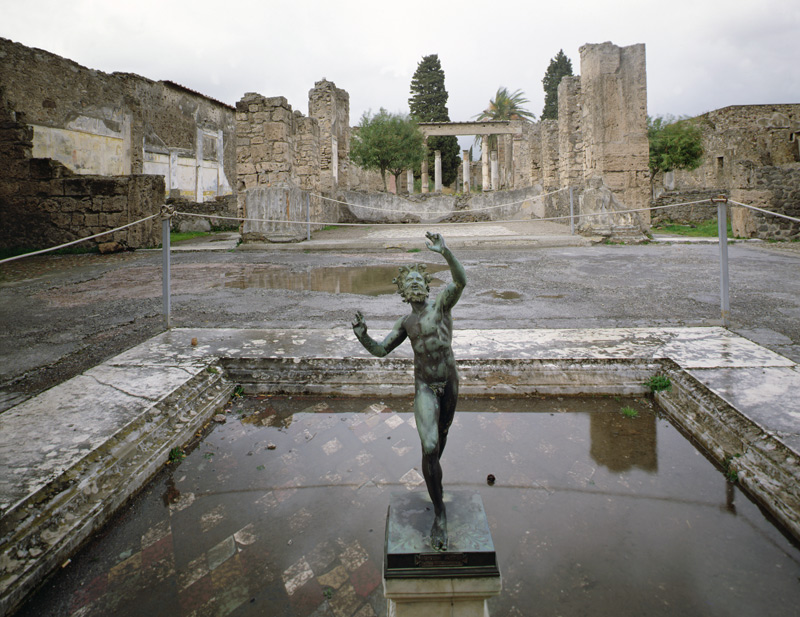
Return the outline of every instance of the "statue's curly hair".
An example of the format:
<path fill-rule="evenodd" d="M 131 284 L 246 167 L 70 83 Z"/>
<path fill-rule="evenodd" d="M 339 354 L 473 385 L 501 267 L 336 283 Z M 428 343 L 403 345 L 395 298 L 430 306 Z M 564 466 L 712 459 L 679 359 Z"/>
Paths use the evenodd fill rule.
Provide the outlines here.
<path fill-rule="evenodd" d="M 433 277 L 430 273 L 426 272 L 428 266 L 424 263 L 417 263 L 410 266 L 399 266 L 399 275 L 393 279 L 393 283 L 397 285 L 397 293 L 403 296 L 403 290 L 407 276 L 412 272 L 417 272 L 423 276 L 426 286 L 426 290 L 430 291 L 430 283 Z"/>

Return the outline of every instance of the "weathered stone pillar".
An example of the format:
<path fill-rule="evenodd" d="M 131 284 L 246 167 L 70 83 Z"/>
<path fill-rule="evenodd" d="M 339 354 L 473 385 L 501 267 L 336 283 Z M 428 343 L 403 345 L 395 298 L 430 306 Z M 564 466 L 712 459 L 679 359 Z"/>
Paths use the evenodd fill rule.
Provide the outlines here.
<path fill-rule="evenodd" d="M 421 165 L 421 193 L 429 193 L 429 186 L 428 163 L 427 156 L 428 152 L 427 145 L 427 138 L 424 138 L 423 144 L 424 156 Z"/>
<path fill-rule="evenodd" d="M 204 139 L 204 133 L 199 127 L 196 131 L 195 166 L 195 202 L 199 203 L 203 201 L 202 168 L 204 155 L 203 151 Z"/>
<path fill-rule="evenodd" d="M 487 135 L 482 136 L 481 146 L 482 174 L 482 191 L 490 191 L 489 151 L 489 136 Z"/>
<path fill-rule="evenodd" d="M 499 172 L 498 155 L 497 150 L 493 150 L 490 154 L 491 158 L 491 190 L 499 190 Z"/>
<path fill-rule="evenodd" d="M 463 192 L 468 195 L 470 192 L 470 177 L 471 173 L 470 170 L 471 164 L 469 150 L 462 150 L 462 166 L 463 188 Z"/>
<path fill-rule="evenodd" d="M 435 154 L 434 184 L 434 190 L 437 194 L 442 192 L 442 168 L 441 151 L 436 149 Z"/>
<path fill-rule="evenodd" d="M 414 194 L 414 177 L 412 169 L 407 169 L 407 184 L 408 194 Z"/>
<path fill-rule="evenodd" d="M 581 64 L 580 86 L 583 100 L 580 118 L 584 148 L 584 179 L 601 178 L 604 185 L 612 191 L 623 209 L 642 209 L 648 206 L 650 199 L 649 172 L 649 145 L 646 126 L 647 104 L 645 45 L 641 44 L 619 47 L 611 43 L 586 44 L 580 48 Z M 650 225 L 649 209 L 637 214 L 640 227 L 645 231 Z"/>

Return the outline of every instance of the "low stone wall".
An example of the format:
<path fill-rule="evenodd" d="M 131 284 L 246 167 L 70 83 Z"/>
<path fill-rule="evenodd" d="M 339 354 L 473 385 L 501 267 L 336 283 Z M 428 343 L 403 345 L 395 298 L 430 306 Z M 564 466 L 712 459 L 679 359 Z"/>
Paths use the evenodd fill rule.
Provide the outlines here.
<path fill-rule="evenodd" d="M 743 203 L 795 218 L 800 218 L 800 164 L 790 164 L 781 166 L 770 166 L 751 169 L 751 179 L 747 188 L 731 190 L 731 199 Z M 800 223 L 735 206 L 732 216 L 732 224 L 734 235 L 742 237 L 754 237 L 764 239 L 789 240 L 800 238 Z"/>
<path fill-rule="evenodd" d="M 47 159 L 32 159 L 32 165 L 39 173 L 29 180 L 11 184 L 12 193 L 0 196 L 0 247 L 20 250 L 48 248 L 106 231 L 138 220 L 158 212 L 163 202 L 164 182 L 161 176 L 139 175 L 107 177 L 103 176 L 86 176 L 58 177 L 63 170 L 59 164 Z M 96 239 L 92 243 L 116 242 L 131 248 L 153 247 L 160 243 L 160 223 L 157 218 Z"/>
<path fill-rule="evenodd" d="M 692 224 L 702 222 L 716 217 L 716 205 L 709 203 L 704 203 L 654 210 L 652 214 L 652 225 L 668 222 L 674 222 L 684 224 Z M 671 191 L 662 194 L 651 204 L 655 207 L 708 200 L 721 195 L 728 196 L 728 190 L 693 190 Z"/>
<path fill-rule="evenodd" d="M 238 228 L 239 224 L 238 220 L 230 220 L 237 218 L 237 199 L 235 195 L 221 196 L 212 201 L 199 203 L 180 200 L 168 200 L 168 204 L 172 206 L 176 211 L 210 216 L 211 218 L 176 215 L 171 218 L 171 230 L 179 232 L 202 231 L 209 231 L 213 228 L 224 229 Z"/>
<path fill-rule="evenodd" d="M 59 162 L 50 159 L 32 158 L 32 144 L 33 130 L 3 103 L 0 91 L 0 171 L 0 230 L 0 248 L 22 251 L 48 248 L 113 229 L 157 213 L 164 202 L 164 180 L 162 176 L 144 175 L 110 176 L 76 175 Z M 160 225 L 157 218 L 91 241 L 96 244 L 113 241 L 132 248 L 155 246 L 160 243 Z"/>
<path fill-rule="evenodd" d="M 316 195 L 292 186 L 278 187 L 259 186 L 244 191 L 244 221 L 242 227 L 242 242 L 294 242 L 306 239 L 308 230 L 309 210 L 313 212 L 319 199 Z"/>
<path fill-rule="evenodd" d="M 559 207 L 557 201 L 546 198 L 537 199 L 543 191 L 539 185 L 523 189 L 466 195 L 447 195 L 435 193 L 407 195 L 403 196 L 390 193 L 365 193 L 349 191 L 339 193 L 340 205 L 340 220 L 344 222 L 413 223 L 458 222 L 507 220 L 513 218 L 538 218 L 551 215 Z"/>

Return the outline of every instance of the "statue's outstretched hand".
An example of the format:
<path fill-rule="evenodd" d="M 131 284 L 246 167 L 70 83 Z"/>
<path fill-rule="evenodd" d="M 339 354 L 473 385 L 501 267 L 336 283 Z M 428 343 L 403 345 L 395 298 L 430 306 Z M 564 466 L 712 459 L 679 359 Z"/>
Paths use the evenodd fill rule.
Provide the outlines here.
<path fill-rule="evenodd" d="M 430 243 L 426 242 L 426 245 L 428 249 L 435 252 L 440 253 L 446 248 L 444 239 L 442 235 L 437 233 L 426 232 L 426 237 L 431 241 Z"/>
<path fill-rule="evenodd" d="M 359 338 L 365 335 L 367 331 L 367 327 L 364 321 L 362 313 L 359 311 L 357 311 L 352 322 L 353 331 Z"/>

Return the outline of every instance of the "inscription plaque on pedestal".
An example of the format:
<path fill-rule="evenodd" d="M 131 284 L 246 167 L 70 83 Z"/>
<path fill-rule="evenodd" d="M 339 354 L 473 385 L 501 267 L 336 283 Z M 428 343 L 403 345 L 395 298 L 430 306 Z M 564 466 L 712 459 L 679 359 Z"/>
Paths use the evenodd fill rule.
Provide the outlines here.
<path fill-rule="evenodd" d="M 395 493 L 391 495 L 386 527 L 384 570 L 384 578 L 429 578 L 488 577 L 499 576 L 496 555 L 481 497 L 477 492 L 465 491 L 447 491 L 444 495 L 448 518 L 447 523 L 449 542 L 447 551 L 433 551 L 429 538 L 433 516 L 433 506 L 427 493 L 418 492 Z"/>

